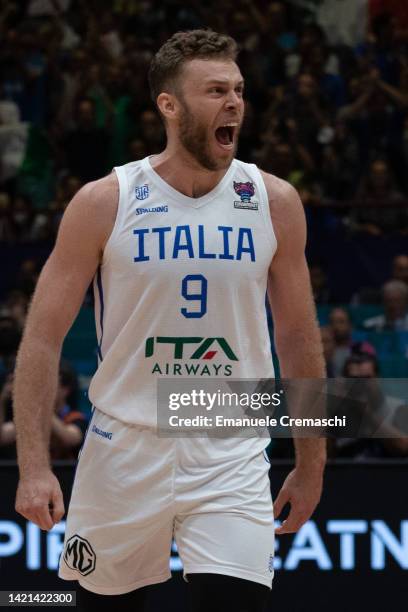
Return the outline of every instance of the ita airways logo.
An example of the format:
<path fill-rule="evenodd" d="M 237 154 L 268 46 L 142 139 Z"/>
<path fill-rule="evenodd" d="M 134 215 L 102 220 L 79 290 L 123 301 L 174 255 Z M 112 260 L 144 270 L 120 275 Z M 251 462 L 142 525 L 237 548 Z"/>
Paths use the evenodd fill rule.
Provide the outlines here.
<path fill-rule="evenodd" d="M 235 182 L 235 180 L 233 184 L 235 193 L 240 197 L 240 201 L 234 201 L 234 208 L 238 208 L 252 210 L 258 210 L 258 202 L 251 201 L 255 194 L 255 188 L 253 182 Z"/>
<path fill-rule="evenodd" d="M 146 183 L 145 185 L 135 187 L 135 195 L 138 200 L 146 200 L 149 196 L 149 187 Z"/>
<path fill-rule="evenodd" d="M 95 570 L 96 560 L 96 555 L 89 541 L 76 534 L 67 541 L 63 557 L 66 564 L 72 569 L 78 571 L 81 575 L 86 576 Z"/>
<path fill-rule="evenodd" d="M 169 337 L 159 336 L 147 338 L 145 345 L 145 357 L 158 359 L 164 353 L 164 345 L 168 345 L 171 362 L 156 361 L 153 366 L 152 373 L 175 376 L 179 375 L 184 376 L 232 376 L 232 364 L 227 362 L 235 362 L 240 361 L 225 337 L 213 337 L 209 338 L 197 337 Z M 222 364 L 216 361 L 221 358 Z M 183 362 L 188 359 L 188 363 Z"/>

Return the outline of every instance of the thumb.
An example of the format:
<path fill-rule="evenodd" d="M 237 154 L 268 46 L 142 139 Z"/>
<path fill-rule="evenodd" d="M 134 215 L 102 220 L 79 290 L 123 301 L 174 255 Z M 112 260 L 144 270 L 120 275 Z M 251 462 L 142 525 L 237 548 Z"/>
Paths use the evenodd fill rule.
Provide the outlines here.
<path fill-rule="evenodd" d="M 57 486 L 53 489 L 50 500 L 50 506 L 51 504 L 50 513 L 54 524 L 58 524 L 64 515 L 65 511 L 62 492 L 60 487 L 58 483 Z"/>
<path fill-rule="evenodd" d="M 281 513 L 284 506 L 289 502 L 290 496 L 288 490 L 284 488 L 282 488 L 279 493 L 273 505 L 274 511 L 274 517 L 275 519 L 279 517 Z"/>

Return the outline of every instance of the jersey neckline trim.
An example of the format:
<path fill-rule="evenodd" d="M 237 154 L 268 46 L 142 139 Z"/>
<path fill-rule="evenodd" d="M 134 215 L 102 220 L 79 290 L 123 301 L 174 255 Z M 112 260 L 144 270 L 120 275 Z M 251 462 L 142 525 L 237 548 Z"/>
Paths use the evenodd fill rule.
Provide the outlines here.
<path fill-rule="evenodd" d="M 227 171 L 219 183 L 210 191 L 206 194 L 198 198 L 193 198 L 185 195 L 174 188 L 163 179 L 161 177 L 154 169 L 151 164 L 149 156 L 142 160 L 141 164 L 143 169 L 152 181 L 177 203 L 182 203 L 194 208 L 198 208 L 210 202 L 216 197 L 220 195 L 231 179 L 234 171 L 236 167 L 235 163 L 235 159 L 233 159 Z"/>

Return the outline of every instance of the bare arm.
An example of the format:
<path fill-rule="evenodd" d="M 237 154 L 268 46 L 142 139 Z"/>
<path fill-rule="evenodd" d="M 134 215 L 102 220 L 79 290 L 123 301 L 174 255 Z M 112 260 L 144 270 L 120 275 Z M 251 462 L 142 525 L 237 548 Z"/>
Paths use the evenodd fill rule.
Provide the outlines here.
<path fill-rule="evenodd" d="M 352 119 L 365 108 L 373 93 L 373 88 L 371 85 L 367 90 L 362 93 L 355 101 L 350 104 L 343 107 L 338 111 L 337 118 L 344 121 L 347 120 Z"/>
<path fill-rule="evenodd" d="M 386 81 L 378 80 L 378 87 L 392 99 L 392 101 L 396 103 L 399 107 L 406 108 L 408 105 L 408 94 L 399 89 L 385 82 Z"/>
<path fill-rule="evenodd" d="M 270 267 L 268 282 L 268 296 L 274 320 L 275 342 L 283 378 L 322 378 L 326 375 L 320 335 L 304 251 L 306 242 L 306 223 L 302 204 L 296 190 L 287 183 L 269 175 L 264 175 L 266 185 L 269 193 L 271 215 L 278 246 L 277 251 Z M 288 533 L 296 530 L 309 518 L 320 498 L 321 493 L 323 472 L 326 459 L 326 439 L 303 439 L 295 437 L 294 441 L 296 453 L 296 468 L 289 476 L 275 502 L 275 516 L 279 515 L 284 505 L 290 500 L 292 512 L 277 533 Z"/>
<path fill-rule="evenodd" d="M 17 358 L 13 398 L 20 480 L 15 509 L 44 529 L 49 529 L 63 514 L 62 498 L 58 483 L 51 471 L 49 453 L 50 432 L 58 379 L 58 370 L 62 344 L 81 306 L 87 289 L 98 267 L 105 244 L 113 226 L 118 200 L 117 176 L 111 175 L 81 189 L 69 205 L 63 217 L 54 249 L 41 273 L 28 314 L 26 325 Z M 55 514 L 52 518 L 48 510 L 48 504 L 51 499 Z"/>

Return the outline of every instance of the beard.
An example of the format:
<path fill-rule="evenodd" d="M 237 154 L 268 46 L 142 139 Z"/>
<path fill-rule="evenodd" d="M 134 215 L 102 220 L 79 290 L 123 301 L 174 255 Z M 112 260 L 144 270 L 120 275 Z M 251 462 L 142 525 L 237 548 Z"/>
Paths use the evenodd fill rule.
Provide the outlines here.
<path fill-rule="evenodd" d="M 236 137 L 233 149 L 229 152 L 226 152 L 225 158 L 220 158 L 211 153 L 210 144 L 211 133 L 207 125 L 201 122 L 190 110 L 184 100 L 180 100 L 183 109 L 183 113 L 180 118 L 179 131 L 179 139 L 182 145 L 203 168 L 212 171 L 222 170 L 228 168 L 236 152 L 238 138 Z"/>

